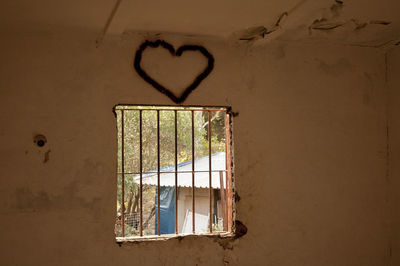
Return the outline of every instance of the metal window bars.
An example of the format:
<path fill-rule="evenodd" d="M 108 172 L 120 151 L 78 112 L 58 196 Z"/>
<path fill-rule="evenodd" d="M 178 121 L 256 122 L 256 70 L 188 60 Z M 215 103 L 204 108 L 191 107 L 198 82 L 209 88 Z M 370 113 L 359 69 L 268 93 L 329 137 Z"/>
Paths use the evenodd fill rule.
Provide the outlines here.
<path fill-rule="evenodd" d="M 192 233 L 196 234 L 196 205 L 195 196 L 196 192 L 195 173 L 209 172 L 208 188 L 209 188 L 209 210 L 208 232 L 213 234 L 213 195 L 212 172 L 219 172 L 220 192 L 220 201 L 221 207 L 223 232 L 231 232 L 233 208 L 232 189 L 231 150 L 231 117 L 226 107 L 183 107 L 131 106 L 118 106 L 114 109 L 119 113 L 121 118 L 120 127 L 121 137 L 120 141 L 121 145 L 121 161 L 120 165 L 121 185 L 121 236 L 125 238 L 125 224 L 127 220 L 136 220 L 139 228 L 139 236 L 143 237 L 143 174 L 143 111 L 156 111 L 157 165 L 157 194 L 157 215 L 158 219 L 156 231 L 156 235 L 161 236 L 160 223 L 161 223 L 160 210 L 160 200 L 161 174 L 166 173 L 174 173 L 174 185 L 175 223 L 174 230 L 176 235 L 179 235 L 178 222 L 178 173 L 192 173 L 191 185 L 192 189 Z M 139 120 L 139 172 L 125 172 L 125 112 L 138 112 Z M 161 171 L 160 148 L 160 111 L 170 111 L 174 113 L 173 119 L 174 127 L 174 171 Z M 191 112 L 191 162 L 192 166 L 191 171 L 178 171 L 178 112 Z M 208 170 L 195 170 L 195 112 L 208 112 L 207 128 L 208 148 Z M 218 112 L 223 112 L 225 124 L 225 170 L 213 170 L 212 165 L 212 114 Z M 125 179 L 127 174 L 135 174 L 139 176 L 139 217 L 131 218 L 134 216 L 125 213 Z M 225 173 L 225 184 L 224 186 L 223 173 Z M 221 219 L 216 217 L 216 224 Z"/>

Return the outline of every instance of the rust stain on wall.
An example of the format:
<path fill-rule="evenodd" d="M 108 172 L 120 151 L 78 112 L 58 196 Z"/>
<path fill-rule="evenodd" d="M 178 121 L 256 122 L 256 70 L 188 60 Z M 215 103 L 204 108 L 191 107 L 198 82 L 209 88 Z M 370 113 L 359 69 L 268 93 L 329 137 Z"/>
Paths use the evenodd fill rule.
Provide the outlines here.
<path fill-rule="evenodd" d="M 50 155 L 51 150 L 47 150 L 49 151 L 45 151 L 47 152 L 45 153 L 43 163 L 47 163 L 48 162 L 50 158 L 49 153 Z"/>

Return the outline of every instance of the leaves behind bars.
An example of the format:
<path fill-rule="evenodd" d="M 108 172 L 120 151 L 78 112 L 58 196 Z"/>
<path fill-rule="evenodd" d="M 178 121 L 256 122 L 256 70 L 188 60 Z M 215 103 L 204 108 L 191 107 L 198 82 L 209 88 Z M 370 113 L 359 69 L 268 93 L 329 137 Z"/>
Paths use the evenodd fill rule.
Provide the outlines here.
<path fill-rule="evenodd" d="M 139 111 L 135 110 L 126 110 L 124 113 L 124 173 L 137 173 L 140 171 L 139 166 L 139 153 L 140 149 L 139 142 Z M 157 111 L 149 110 L 151 111 L 142 111 L 142 159 L 143 172 L 157 170 Z M 160 111 L 160 168 L 175 164 L 175 138 L 174 111 Z M 177 118 L 178 136 L 177 134 L 178 163 L 184 162 L 192 159 L 192 119 L 190 111 L 177 111 Z M 208 155 L 208 112 L 204 111 L 194 111 L 194 128 L 195 158 L 200 158 Z M 224 112 L 219 111 L 215 112 L 211 112 L 212 128 L 212 153 L 220 151 L 225 151 L 225 131 Z M 137 196 L 137 189 L 134 180 L 135 174 L 125 174 L 125 208 L 127 213 L 134 212 L 137 210 L 137 203 L 134 198 Z M 118 145 L 118 173 L 122 172 L 122 134 L 121 111 L 117 109 Z M 118 195 L 118 202 L 121 202 L 121 179 L 119 174 L 118 182 L 119 184 Z"/>

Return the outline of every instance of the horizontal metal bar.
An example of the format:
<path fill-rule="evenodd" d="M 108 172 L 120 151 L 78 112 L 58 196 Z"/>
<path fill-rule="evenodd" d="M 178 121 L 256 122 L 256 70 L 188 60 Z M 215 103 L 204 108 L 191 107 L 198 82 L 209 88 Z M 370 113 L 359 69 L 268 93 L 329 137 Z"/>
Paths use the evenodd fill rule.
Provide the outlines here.
<path fill-rule="evenodd" d="M 175 171 L 165 172 L 159 171 L 161 172 L 143 172 L 143 174 L 153 174 L 162 173 L 160 174 L 169 173 L 193 173 L 191 172 L 197 173 L 201 173 L 203 172 L 208 173 L 211 171 L 205 170 L 200 170 L 198 171 Z M 227 170 L 213 170 L 210 172 L 227 172 Z M 131 172 L 124 172 L 124 174 L 139 174 L 141 173 Z M 123 174 L 120 172 L 116 174 Z"/>
<path fill-rule="evenodd" d="M 222 111 L 226 112 L 228 110 L 226 109 L 191 109 L 169 109 L 159 108 L 151 109 L 147 109 L 125 108 L 118 108 L 115 110 L 120 110 L 137 111 L 141 111 L 139 110 L 146 111 Z"/>
<path fill-rule="evenodd" d="M 171 105 L 165 104 L 161 105 L 149 104 L 138 104 L 124 103 L 120 103 L 113 108 L 117 110 L 123 108 L 136 108 L 134 109 L 145 108 L 149 109 L 151 108 L 180 109 L 185 109 L 189 108 L 194 109 L 199 109 L 203 108 L 210 109 L 231 109 L 231 106 L 221 105 Z"/>

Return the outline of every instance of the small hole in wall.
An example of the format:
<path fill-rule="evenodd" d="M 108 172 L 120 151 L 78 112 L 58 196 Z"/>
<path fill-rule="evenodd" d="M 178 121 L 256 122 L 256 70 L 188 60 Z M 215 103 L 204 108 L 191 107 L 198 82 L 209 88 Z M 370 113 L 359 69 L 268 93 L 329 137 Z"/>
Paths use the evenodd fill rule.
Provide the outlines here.
<path fill-rule="evenodd" d="M 42 147 L 46 145 L 45 144 L 47 143 L 47 140 L 45 136 L 41 135 L 36 135 L 34 138 L 34 142 L 38 147 Z"/>
<path fill-rule="evenodd" d="M 46 143 L 42 140 L 39 140 L 37 143 L 37 144 L 39 147 L 43 147 L 45 144 Z"/>

